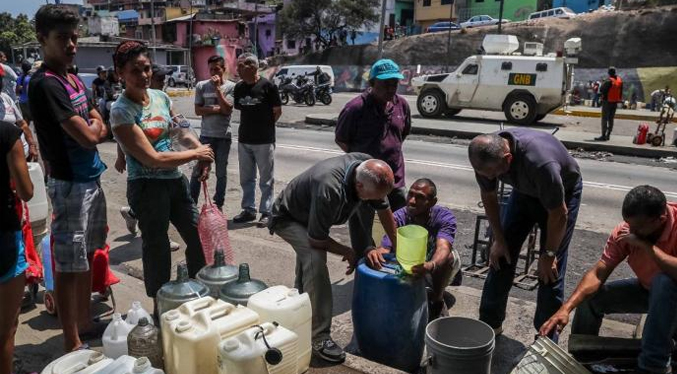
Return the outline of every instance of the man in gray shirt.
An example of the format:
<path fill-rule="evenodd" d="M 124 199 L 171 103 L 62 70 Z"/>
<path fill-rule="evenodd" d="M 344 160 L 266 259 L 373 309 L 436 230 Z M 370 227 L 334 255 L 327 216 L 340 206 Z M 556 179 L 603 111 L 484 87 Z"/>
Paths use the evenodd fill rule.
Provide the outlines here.
<path fill-rule="evenodd" d="M 224 78 L 226 71 L 224 58 L 217 55 L 208 58 L 208 64 L 211 78 L 200 82 L 196 85 L 195 100 L 195 114 L 202 116 L 200 140 L 201 144 L 208 144 L 214 152 L 215 158 L 216 190 L 213 199 L 218 208 L 222 210 L 225 200 L 225 195 L 227 180 L 227 171 L 228 157 L 232 142 L 231 135 L 230 121 L 233 108 L 233 91 L 236 84 Z M 199 179 L 200 171 L 194 171 L 191 177 L 190 186 L 191 197 L 197 205 L 199 197 L 201 184 Z"/>

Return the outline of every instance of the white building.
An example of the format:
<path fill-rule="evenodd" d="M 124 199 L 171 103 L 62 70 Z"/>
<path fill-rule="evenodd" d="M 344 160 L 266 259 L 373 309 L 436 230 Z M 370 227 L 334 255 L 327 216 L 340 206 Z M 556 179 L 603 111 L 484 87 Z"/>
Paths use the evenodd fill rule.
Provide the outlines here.
<path fill-rule="evenodd" d="M 119 24 L 117 16 L 98 16 L 96 14 L 88 18 L 88 27 L 90 35 L 98 35 L 115 36 L 119 36 Z"/>

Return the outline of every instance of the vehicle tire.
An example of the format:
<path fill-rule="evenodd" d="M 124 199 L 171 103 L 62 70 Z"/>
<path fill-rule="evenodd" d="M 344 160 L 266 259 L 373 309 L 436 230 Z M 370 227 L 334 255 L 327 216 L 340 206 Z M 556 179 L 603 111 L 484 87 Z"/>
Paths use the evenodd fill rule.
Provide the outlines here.
<path fill-rule="evenodd" d="M 324 105 L 331 105 L 333 99 L 330 93 L 325 93 L 321 95 L 320 100 Z"/>
<path fill-rule="evenodd" d="M 56 302 L 52 291 L 45 291 L 44 295 L 43 296 L 43 302 L 45 306 L 45 308 L 48 314 L 54 316 L 57 314 Z"/>
<path fill-rule="evenodd" d="M 176 85 L 176 83 L 174 79 L 172 78 L 171 77 L 168 81 L 168 85 L 171 87 L 175 87 Z"/>
<path fill-rule="evenodd" d="M 289 95 L 285 92 L 281 93 L 280 96 L 282 105 L 287 105 L 289 102 Z"/>
<path fill-rule="evenodd" d="M 538 122 L 542 120 L 546 117 L 547 114 L 540 114 L 536 116 L 534 120 L 536 122 Z"/>
<path fill-rule="evenodd" d="M 659 146 L 663 145 L 663 136 L 661 135 L 655 135 L 651 140 L 651 145 L 654 146 Z"/>
<path fill-rule="evenodd" d="M 305 97 L 305 101 L 306 105 L 310 106 L 314 106 L 316 104 L 316 100 L 315 95 L 311 93 L 307 93 Z"/>
<path fill-rule="evenodd" d="M 445 116 L 447 117 L 451 117 L 455 116 L 462 111 L 460 110 L 462 109 L 449 109 L 445 112 Z"/>
<path fill-rule="evenodd" d="M 447 111 L 444 94 L 438 89 L 429 89 L 424 91 L 418 96 L 417 103 L 417 108 L 419 112 L 423 117 L 432 118 L 438 118 Z"/>
<path fill-rule="evenodd" d="M 519 93 L 509 96 L 504 103 L 504 113 L 508 121 L 514 123 L 521 125 L 529 125 L 533 123 L 537 115 L 536 111 L 537 103 L 531 95 Z"/>

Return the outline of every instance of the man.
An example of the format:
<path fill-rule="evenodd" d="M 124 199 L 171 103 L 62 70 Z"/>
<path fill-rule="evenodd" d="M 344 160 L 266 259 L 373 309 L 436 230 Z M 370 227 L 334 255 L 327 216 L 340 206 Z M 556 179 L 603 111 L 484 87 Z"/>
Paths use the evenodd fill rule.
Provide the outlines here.
<path fill-rule="evenodd" d="M 593 93 L 592 106 L 594 107 L 598 107 L 600 106 L 599 99 L 601 82 L 596 80 L 593 84 Z"/>
<path fill-rule="evenodd" d="M 333 307 L 332 290 L 327 267 L 327 252 L 342 256 L 344 261 L 348 261 L 348 274 L 352 273 L 356 264 L 356 255 L 353 249 L 337 242 L 329 236 L 330 228 L 335 225 L 344 224 L 360 205 L 368 204 L 378 211 L 383 227 L 394 243 L 396 239 L 396 229 L 392 213 L 385 198 L 393 187 L 393 174 L 389 166 L 383 161 L 371 159 L 369 155 L 361 153 L 351 153 L 322 161 L 293 179 L 280 194 L 273 207 L 273 217 L 270 223 L 271 233 L 276 233 L 291 245 L 297 254 L 295 287 L 301 292 L 308 292 L 313 311 L 312 330 L 313 351 L 320 357 L 330 362 L 342 362 L 345 358 L 345 353 L 330 337 Z"/>
<path fill-rule="evenodd" d="M 407 206 L 396 211 L 394 216 L 397 227 L 413 224 L 421 226 L 428 230 L 428 239 L 426 260 L 423 264 L 414 266 L 411 272 L 421 276 L 426 276 L 432 290 L 429 294 L 429 321 L 438 318 L 444 311 L 443 291 L 460 268 L 460 256 L 453 246 L 456 233 L 456 218 L 450 209 L 437 205 L 437 188 L 432 180 L 424 178 L 415 181 L 409 189 L 407 200 Z M 370 250 L 366 255 L 366 260 L 371 267 L 379 270 L 384 262 L 383 254 L 393 252 L 393 246 L 388 236 L 384 236 L 380 248 Z"/>
<path fill-rule="evenodd" d="M 480 319 L 492 327 L 497 335 L 501 335 L 507 302 L 522 245 L 534 225 L 538 224 L 541 231 L 538 267 L 539 286 L 534 323 L 536 330 L 562 305 L 568 249 L 573 233 L 581 201 L 582 181 L 579 166 L 559 140 L 547 133 L 536 130 L 516 128 L 490 134 L 480 135 L 473 139 L 469 147 L 469 160 L 475 171 L 485 209 L 493 234 L 493 243 L 490 250 L 489 263 L 491 267 L 485 282 L 480 307 Z M 504 211 L 499 213 L 497 194 L 498 180 L 512 185 L 513 189 Z"/>
<path fill-rule="evenodd" d="M 601 123 L 602 133 L 600 137 L 594 139 L 598 141 L 608 141 L 613 129 L 615 113 L 619 103 L 623 101 L 622 97 L 623 93 L 623 83 L 621 78 L 616 75 L 616 69 L 611 66 L 608 70 L 609 79 L 605 80 L 600 89 L 602 104 L 602 108 Z"/>
<path fill-rule="evenodd" d="M 198 83 L 195 92 L 195 114 L 202 116 L 200 142 L 211 147 L 215 155 L 216 189 L 213 199 L 215 205 L 222 211 L 224 205 L 227 181 L 227 173 L 228 157 L 232 142 L 231 137 L 230 119 L 233 108 L 233 91 L 236 84 L 224 78 L 226 71 L 224 58 L 214 55 L 207 60 L 211 78 Z M 201 189 L 200 172 L 195 171 L 191 177 L 190 183 L 191 197 L 197 205 Z"/>
<path fill-rule="evenodd" d="M 43 50 L 44 64 L 31 78 L 29 89 L 29 104 L 34 120 L 42 155 L 47 162 L 48 190 L 53 210 L 51 228 L 54 242 L 52 247 L 55 266 L 55 292 L 58 315 L 63 326 L 65 350 L 69 352 L 86 347 L 82 343 L 91 332 L 91 337 L 98 337 L 103 326 L 92 327 L 90 312 L 91 280 L 91 256 L 95 250 L 105 246 L 107 226 L 105 197 L 101 186 L 100 177 L 107 167 L 100 159 L 96 146 L 107 138 L 108 132 L 100 115 L 87 100 L 85 87 L 76 76 L 67 74 L 68 67 L 74 63 L 77 47 L 79 16 L 66 6 L 49 4 L 41 7 L 35 15 L 35 23 L 37 38 Z"/>
<path fill-rule="evenodd" d="M 106 81 L 107 73 L 106 69 L 103 65 L 99 65 L 96 69 L 97 78 L 92 81 L 92 105 L 96 107 L 100 106 L 100 100 L 104 99 L 104 86 Z"/>
<path fill-rule="evenodd" d="M 411 113 L 407 100 L 397 94 L 398 83 L 403 77 L 396 63 L 391 60 L 385 59 L 376 62 L 371 68 L 369 77 L 370 89 L 348 102 L 340 114 L 335 131 L 335 141 L 344 152 L 363 152 L 386 162 L 394 172 L 395 187 L 388 196 L 390 206 L 395 211 L 406 205 L 405 177 L 405 168 L 402 147 L 403 142 L 410 133 L 411 125 Z M 371 234 L 374 216 L 374 211 L 367 206 L 361 206 L 359 212 L 351 217 L 349 224 L 352 246 L 358 253 L 361 258 L 365 249 L 374 245 Z M 365 231 L 367 235 L 362 235 L 360 231 Z"/>
<path fill-rule="evenodd" d="M 642 336 L 641 352 L 638 358 L 638 373 L 670 373 L 671 355 L 677 317 L 677 203 L 667 203 L 665 195 L 655 187 L 643 185 L 633 188 L 625 197 L 622 208 L 623 222 L 616 227 L 608 239 L 600 260 L 585 275 L 570 298 L 541 328 L 540 333 L 545 336 L 554 331 L 560 331 L 568 324 L 570 311 L 576 310 L 572 326 L 572 334 L 598 335 L 604 315 L 610 313 L 648 313 Z M 626 259 L 636 277 L 608 282 L 608 278 L 617 266 Z"/>
<path fill-rule="evenodd" d="M 243 211 L 232 219 L 236 223 L 253 222 L 256 218 L 255 196 L 257 167 L 259 172 L 261 196 L 259 211 L 261 215 L 257 225 L 259 228 L 267 227 L 270 217 L 274 191 L 274 166 L 275 136 L 275 124 L 282 114 L 280 97 L 276 86 L 265 78 L 259 76 L 258 71 L 259 62 L 257 57 L 249 52 L 238 57 L 237 64 L 237 70 L 241 80 L 234 88 L 234 107 L 241 112 L 240 125 L 238 131 L 238 148 L 240 179 L 243 194 L 241 206 Z"/>
<path fill-rule="evenodd" d="M 18 76 L 11 66 L 6 64 L 7 60 L 5 53 L 0 51 L 0 75 L 2 75 L 3 87 L 2 92 L 6 93 L 12 100 L 16 101 L 16 83 Z"/>
<path fill-rule="evenodd" d="M 169 75 L 169 71 L 161 66 L 162 65 L 152 64 L 152 74 L 150 86 L 151 89 L 161 90 L 164 91 L 165 89 L 165 80 L 168 73 Z"/>

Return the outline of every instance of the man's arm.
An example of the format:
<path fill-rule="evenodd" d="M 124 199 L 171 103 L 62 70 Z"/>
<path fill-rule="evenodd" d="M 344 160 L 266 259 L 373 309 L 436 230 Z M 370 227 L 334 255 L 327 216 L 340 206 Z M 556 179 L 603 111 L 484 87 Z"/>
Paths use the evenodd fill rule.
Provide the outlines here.
<path fill-rule="evenodd" d="M 273 112 L 274 120 L 276 122 L 278 121 L 282 114 L 282 110 L 281 106 L 277 106 L 272 108 Z"/>
<path fill-rule="evenodd" d="M 91 120 L 91 125 L 89 125 L 85 119 L 77 115 L 75 115 L 62 122 L 61 125 L 65 132 L 77 142 L 81 146 L 84 148 L 94 148 L 101 140 L 101 134 L 106 132 L 105 127 L 101 121 L 95 120 Z"/>
<path fill-rule="evenodd" d="M 17 121 L 17 125 L 20 127 L 29 146 L 29 154 L 27 155 L 30 161 L 37 161 L 38 157 L 37 144 L 33 136 L 33 134 L 28 124 L 25 120 Z"/>
<path fill-rule="evenodd" d="M 340 244 L 330 237 L 324 240 L 318 240 L 308 237 L 309 244 L 312 248 L 325 251 L 342 256 L 344 261 L 348 261 L 348 269 L 346 275 L 351 274 L 354 270 L 356 266 L 357 259 L 355 253 L 353 249 L 344 245 Z"/>
<path fill-rule="evenodd" d="M 101 115 L 97 110 L 92 107 L 89 112 L 90 120 L 94 120 L 98 121 L 102 124 L 101 129 L 99 136 L 100 139 L 99 142 L 100 143 L 108 139 L 109 135 L 109 131 L 108 126 L 106 126 L 104 121 Z"/>
<path fill-rule="evenodd" d="M 559 249 L 566 230 L 568 215 L 566 205 L 562 202 L 560 206 L 548 210 L 546 245 L 544 250 L 557 253 Z M 556 257 L 543 255 L 539 257 L 538 272 L 539 279 L 545 284 L 554 283 L 559 277 L 557 270 L 557 266 Z"/>
<path fill-rule="evenodd" d="M 217 87 L 216 89 L 217 99 L 219 103 L 219 105 L 220 113 L 224 115 L 229 115 L 232 113 L 233 109 L 233 104 L 230 103 L 220 88 L 221 87 Z"/>
<path fill-rule="evenodd" d="M 669 255 L 667 253 L 657 246 L 653 245 L 651 248 L 651 252 L 660 269 L 664 272 L 674 280 L 677 281 L 677 258 Z"/>
<path fill-rule="evenodd" d="M 494 241 L 500 241 L 504 243 L 505 241 L 501 224 L 500 217 L 500 209 L 497 196 L 497 190 L 491 191 L 481 191 L 481 198 L 491 229 L 494 237 Z"/>
<path fill-rule="evenodd" d="M 397 224 L 394 217 L 392 210 L 388 208 L 384 210 L 377 210 L 378 217 L 384 229 L 386 234 L 390 240 L 391 246 L 392 244 L 391 250 L 397 250 Z"/>
<path fill-rule="evenodd" d="M 350 108 L 343 108 L 339 115 L 339 117 L 335 129 L 335 142 L 343 151 L 347 153 L 350 151 L 349 146 L 351 142 L 354 124 L 354 109 Z"/>
<path fill-rule="evenodd" d="M 203 105 L 195 104 L 195 111 L 196 115 L 201 116 L 207 115 L 218 114 L 222 113 L 222 107 L 219 105 L 207 106 Z"/>

